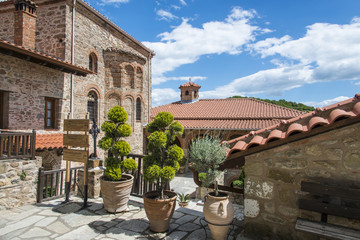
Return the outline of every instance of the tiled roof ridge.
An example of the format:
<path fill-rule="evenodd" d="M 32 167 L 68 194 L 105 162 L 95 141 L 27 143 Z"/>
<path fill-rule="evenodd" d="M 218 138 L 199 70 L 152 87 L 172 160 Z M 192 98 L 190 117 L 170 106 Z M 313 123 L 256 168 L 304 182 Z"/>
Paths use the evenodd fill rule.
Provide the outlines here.
<path fill-rule="evenodd" d="M 0 44 L 1 42 L 3 43 L 12 46 L 16 48 L 20 48 L 25 50 L 34 54 L 41 55 L 41 56 L 49 58 L 57 61 L 62 62 L 66 64 L 72 65 L 87 71 L 91 71 L 89 69 L 73 64 L 66 61 L 58 57 L 47 54 L 44 53 L 37 50 L 32 49 L 19 45 L 13 43 L 5 40 L 1 38 L 0 39 Z"/>
<path fill-rule="evenodd" d="M 295 109 L 286 107 L 271 103 L 260 100 L 254 98 L 248 97 L 250 98 L 246 98 L 257 102 L 263 103 L 263 104 L 272 106 L 284 109 L 293 111 L 301 113 L 306 113 L 303 111 L 297 110 Z"/>
<path fill-rule="evenodd" d="M 229 152 L 229 156 L 233 151 L 246 151 L 251 145 L 266 145 L 270 140 L 277 139 L 285 139 L 295 132 L 308 132 L 320 125 L 329 125 L 334 123 L 338 119 L 342 117 L 360 117 L 360 94 L 356 94 L 353 98 L 321 108 L 317 108 L 316 110 L 288 120 L 283 120 L 279 123 L 256 131 L 252 131 L 248 134 L 226 142 L 229 144 L 235 144 Z"/>

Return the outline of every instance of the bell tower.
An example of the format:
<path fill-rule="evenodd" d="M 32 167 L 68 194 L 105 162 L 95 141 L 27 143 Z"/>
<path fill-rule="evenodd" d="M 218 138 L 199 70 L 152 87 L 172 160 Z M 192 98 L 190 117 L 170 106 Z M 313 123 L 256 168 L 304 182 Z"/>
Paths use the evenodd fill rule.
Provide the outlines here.
<path fill-rule="evenodd" d="M 199 90 L 201 87 L 201 86 L 190 81 L 180 86 L 179 88 L 181 91 L 181 103 L 190 103 L 196 101 L 199 97 Z"/>

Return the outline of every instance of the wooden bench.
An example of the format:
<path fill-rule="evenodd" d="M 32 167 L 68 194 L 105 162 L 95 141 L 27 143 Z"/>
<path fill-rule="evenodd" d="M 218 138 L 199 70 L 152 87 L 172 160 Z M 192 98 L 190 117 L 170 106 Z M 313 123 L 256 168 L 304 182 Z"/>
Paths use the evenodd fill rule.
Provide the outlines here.
<path fill-rule="evenodd" d="M 317 235 L 334 239 L 339 239 L 346 240 L 344 239 L 359 240 L 360 238 L 360 230 L 350 228 L 328 223 L 327 222 L 328 215 L 360 220 L 360 189 L 344 188 L 323 184 L 308 182 L 301 182 L 301 191 L 310 193 L 299 200 L 299 208 L 304 210 L 313 211 L 321 213 L 321 221 L 314 221 L 301 218 L 298 218 L 296 224 L 295 229 L 312 233 Z"/>

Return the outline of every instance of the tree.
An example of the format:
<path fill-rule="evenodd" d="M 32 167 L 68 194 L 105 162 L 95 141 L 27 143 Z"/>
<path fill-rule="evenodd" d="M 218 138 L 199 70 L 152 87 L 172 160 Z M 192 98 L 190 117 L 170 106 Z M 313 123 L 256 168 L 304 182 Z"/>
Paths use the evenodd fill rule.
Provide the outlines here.
<path fill-rule="evenodd" d="M 109 120 L 105 122 L 101 125 L 101 130 L 106 133 L 103 138 L 99 140 L 98 145 L 102 150 L 108 151 L 108 156 L 105 161 L 106 167 L 104 174 L 105 179 L 111 181 L 117 181 L 121 180 L 122 176 L 122 172 L 127 172 L 131 170 L 134 170 L 138 167 L 134 159 L 126 159 L 122 162 L 121 156 L 127 156 L 131 151 L 130 144 L 120 138 L 131 136 L 132 130 L 130 125 L 126 123 L 128 116 L 126 111 L 120 106 L 115 106 L 109 110 L 108 117 Z"/>
<path fill-rule="evenodd" d="M 177 121 L 174 122 L 174 116 L 168 112 L 159 112 L 156 116 L 153 122 L 149 123 L 146 128 L 147 132 L 151 133 L 148 139 L 149 142 L 147 148 L 149 150 L 149 154 L 144 157 L 144 175 L 146 180 L 153 183 L 156 183 L 161 190 L 161 194 L 160 198 L 164 200 L 164 191 L 166 184 L 170 182 L 175 176 L 176 171 L 178 171 L 180 166 L 179 161 L 183 158 L 184 154 L 183 150 L 175 144 L 173 144 L 177 137 L 183 133 L 183 126 Z"/>

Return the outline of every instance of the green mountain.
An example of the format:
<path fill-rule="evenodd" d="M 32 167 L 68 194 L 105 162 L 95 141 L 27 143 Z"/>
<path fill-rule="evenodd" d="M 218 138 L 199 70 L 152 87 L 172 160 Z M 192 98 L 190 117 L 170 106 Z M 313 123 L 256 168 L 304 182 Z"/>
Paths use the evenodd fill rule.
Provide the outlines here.
<path fill-rule="evenodd" d="M 314 107 L 308 106 L 301 103 L 298 103 L 284 100 L 284 99 L 277 100 L 273 100 L 250 97 L 234 96 L 229 98 L 250 98 L 266 102 L 277 105 L 282 106 L 288 108 L 294 109 L 306 112 L 314 111 L 315 109 Z"/>

